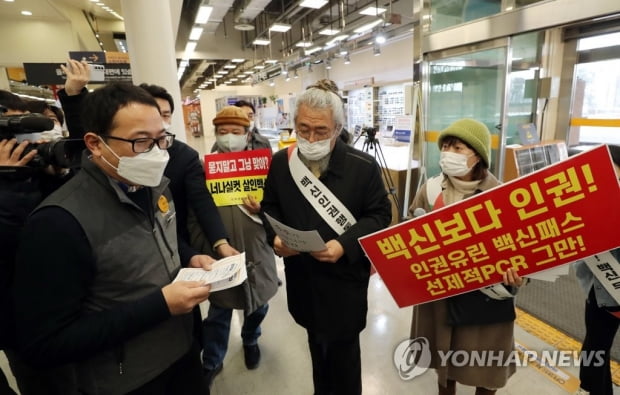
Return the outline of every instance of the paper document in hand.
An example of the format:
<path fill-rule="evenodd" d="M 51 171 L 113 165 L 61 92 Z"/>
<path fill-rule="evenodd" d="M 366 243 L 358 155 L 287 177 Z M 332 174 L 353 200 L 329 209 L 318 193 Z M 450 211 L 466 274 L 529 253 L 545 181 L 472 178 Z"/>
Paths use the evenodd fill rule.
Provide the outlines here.
<path fill-rule="evenodd" d="M 276 233 L 288 247 L 296 251 L 303 252 L 321 251 L 327 248 L 324 241 L 316 230 L 310 231 L 301 231 L 288 226 L 278 221 L 267 214 L 265 214 L 266 217 Z"/>
<path fill-rule="evenodd" d="M 184 268 L 180 270 L 173 282 L 180 281 L 196 281 L 211 285 L 211 292 L 215 292 L 221 290 L 231 288 L 240 284 L 247 278 L 245 259 L 245 253 L 224 258 L 213 263 L 211 270 L 205 270 L 201 268 Z"/>

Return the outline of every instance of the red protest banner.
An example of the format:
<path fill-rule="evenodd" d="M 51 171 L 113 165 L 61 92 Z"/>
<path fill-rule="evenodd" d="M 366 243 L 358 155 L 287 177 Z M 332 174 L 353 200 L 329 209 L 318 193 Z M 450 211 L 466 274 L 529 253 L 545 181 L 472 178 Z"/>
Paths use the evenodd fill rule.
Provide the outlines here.
<path fill-rule="evenodd" d="M 222 206 L 242 204 L 242 199 L 250 194 L 259 201 L 262 200 L 265 180 L 270 166 L 272 153 L 270 149 L 260 149 L 236 152 L 209 154 L 204 156 L 206 184 L 217 206 Z"/>
<path fill-rule="evenodd" d="M 466 200 L 361 238 L 360 243 L 399 306 L 403 307 L 427 302 L 467 292 L 500 282 L 504 271 L 511 267 L 523 276 L 584 258 L 618 246 L 617 225 L 620 220 L 620 211 L 617 206 L 620 199 L 620 187 L 607 148 L 600 146 Z"/>

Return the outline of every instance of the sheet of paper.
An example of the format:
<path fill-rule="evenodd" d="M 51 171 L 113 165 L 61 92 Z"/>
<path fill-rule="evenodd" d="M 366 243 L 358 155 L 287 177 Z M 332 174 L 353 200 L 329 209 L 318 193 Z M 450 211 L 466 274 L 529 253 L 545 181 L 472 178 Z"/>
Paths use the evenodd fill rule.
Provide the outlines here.
<path fill-rule="evenodd" d="M 198 281 L 207 284 L 211 284 L 211 292 L 215 292 L 221 290 L 233 287 L 242 283 L 247 278 L 245 253 L 228 257 L 216 261 L 212 266 L 212 270 L 208 271 L 201 268 L 184 268 L 180 270 L 173 282 L 180 281 Z"/>
<path fill-rule="evenodd" d="M 301 231 L 288 226 L 278 221 L 267 214 L 265 215 L 276 233 L 288 247 L 294 250 L 302 252 L 322 251 L 327 248 L 319 233 L 315 230 L 311 231 Z"/>

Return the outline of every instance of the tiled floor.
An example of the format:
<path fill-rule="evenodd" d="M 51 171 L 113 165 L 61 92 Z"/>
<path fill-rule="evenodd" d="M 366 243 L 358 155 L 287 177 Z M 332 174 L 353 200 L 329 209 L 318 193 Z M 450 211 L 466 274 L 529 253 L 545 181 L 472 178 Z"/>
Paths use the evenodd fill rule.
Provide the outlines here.
<path fill-rule="evenodd" d="M 285 289 L 281 288 L 270 304 L 270 310 L 263 325 L 263 334 L 260 340 L 262 359 L 259 368 L 249 371 L 244 367 L 243 354 L 239 333 L 242 314 L 234 314 L 230 344 L 222 372 L 215 378 L 211 391 L 213 395 L 235 395 L 250 394 L 257 395 L 292 394 L 309 395 L 313 393 L 310 358 L 307 346 L 305 331 L 294 322 L 287 311 Z M 436 394 L 436 374 L 429 371 L 409 381 L 401 380 L 393 363 L 393 353 L 397 345 L 408 337 L 411 312 L 410 308 L 398 309 L 379 277 L 375 275 L 371 280 L 369 291 L 369 303 L 368 324 L 361 337 L 362 349 L 363 393 L 368 395 L 415 394 Z M 509 381 L 506 387 L 498 391 L 498 395 L 521 395 L 525 394 L 554 395 L 574 393 L 553 382 L 550 378 L 531 366 L 517 368 L 517 372 Z M 532 350 L 550 350 L 549 346 L 517 326 L 516 331 L 516 341 Z M 457 386 L 457 394 L 474 394 L 474 388 Z M 567 376 L 577 376 L 577 368 L 563 368 Z M 0 365 L 4 371 L 8 371 L 4 357 L 0 354 Z M 280 278 L 285 279 L 280 263 Z M 614 387 L 614 394 L 619 395 L 620 391 Z"/>

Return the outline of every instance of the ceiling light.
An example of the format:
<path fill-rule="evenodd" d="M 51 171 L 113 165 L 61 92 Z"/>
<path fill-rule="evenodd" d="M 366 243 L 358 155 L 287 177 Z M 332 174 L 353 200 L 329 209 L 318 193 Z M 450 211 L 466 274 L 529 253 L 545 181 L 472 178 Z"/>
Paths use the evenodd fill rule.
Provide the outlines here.
<path fill-rule="evenodd" d="M 295 44 L 298 47 L 307 48 L 313 45 L 314 44 L 310 41 L 299 41 L 299 42 Z"/>
<path fill-rule="evenodd" d="M 272 80 L 268 83 L 270 84 L 268 85 L 273 87 L 275 84 L 276 83 Z"/>
<path fill-rule="evenodd" d="M 343 47 L 341 47 L 339 52 L 341 56 L 342 55 L 347 55 L 348 53 L 348 52 L 347 48 Z"/>
<path fill-rule="evenodd" d="M 210 16 L 213 9 L 213 7 L 209 6 L 201 6 L 198 11 L 195 21 L 196 24 L 206 24 Z"/>
<path fill-rule="evenodd" d="M 379 19 L 365 25 L 360 26 L 360 27 L 355 29 L 354 32 L 357 33 L 362 33 L 372 29 L 373 28 L 383 22 L 383 20 Z"/>
<path fill-rule="evenodd" d="M 240 18 L 235 22 L 234 26 L 233 24 L 234 29 L 242 31 L 250 31 L 255 29 L 255 27 L 248 18 Z"/>
<path fill-rule="evenodd" d="M 239 58 L 238 58 L 231 59 L 231 62 L 236 63 L 242 63 L 246 60 L 244 59 Z"/>
<path fill-rule="evenodd" d="M 359 14 L 373 16 L 377 16 L 380 14 L 384 13 L 386 10 L 385 8 L 378 8 L 371 6 L 368 7 L 359 12 Z"/>
<path fill-rule="evenodd" d="M 278 63 L 278 60 L 272 59 L 266 59 L 264 62 L 268 64 L 274 64 Z"/>
<path fill-rule="evenodd" d="M 349 64 L 351 63 L 350 58 L 350 57 L 348 54 L 344 56 L 344 64 Z"/>
<path fill-rule="evenodd" d="M 238 78 L 230 78 L 229 81 L 236 82 L 234 81 L 238 81 Z"/>
<path fill-rule="evenodd" d="M 265 66 L 261 65 L 257 65 L 253 67 L 256 68 L 254 69 L 260 70 L 265 68 Z"/>
<path fill-rule="evenodd" d="M 324 30 L 319 31 L 319 34 L 330 36 L 334 35 L 340 32 L 340 30 L 328 28 L 322 29 Z"/>
<path fill-rule="evenodd" d="M 221 70 L 219 71 L 215 74 L 226 75 L 230 73 L 227 71 Z"/>
<path fill-rule="evenodd" d="M 375 40 L 375 42 L 379 44 L 382 44 L 386 42 L 386 38 L 384 34 L 381 32 L 380 32 L 376 35 Z"/>
<path fill-rule="evenodd" d="M 318 9 L 322 7 L 328 3 L 328 0 L 303 0 L 299 5 L 299 6 L 304 7 Z"/>
<path fill-rule="evenodd" d="M 270 31 L 281 32 L 286 32 L 291 29 L 291 25 L 282 23 L 274 23 L 269 29 Z"/>
<path fill-rule="evenodd" d="M 270 44 L 270 40 L 263 38 L 256 38 L 253 42 L 254 45 L 268 45 Z"/>
<path fill-rule="evenodd" d="M 320 48 L 322 47 L 314 47 L 305 50 L 305 55 L 310 55 L 322 49 Z"/>
<path fill-rule="evenodd" d="M 199 40 L 200 37 L 203 31 L 203 28 L 201 27 L 193 27 L 189 36 L 189 40 Z"/>
<path fill-rule="evenodd" d="M 325 68 L 329 70 L 329 69 L 333 68 L 331 66 L 331 64 L 330 60 L 326 59 L 328 60 L 325 60 Z"/>
<path fill-rule="evenodd" d="M 341 34 L 333 38 L 327 42 L 326 41 L 326 46 L 332 46 L 343 40 L 349 36 L 345 34 Z"/>
<path fill-rule="evenodd" d="M 32 16 L 32 12 L 25 10 L 20 12 L 22 13 L 21 14 L 25 16 Z"/>
<path fill-rule="evenodd" d="M 377 43 L 376 42 L 373 46 L 373 54 L 374 56 L 378 56 L 382 54 L 381 53 L 380 45 Z"/>
<path fill-rule="evenodd" d="M 234 69 L 238 66 L 235 65 L 230 64 L 222 66 L 226 69 Z"/>
<path fill-rule="evenodd" d="M 286 82 L 290 81 L 290 76 L 287 75 L 285 79 Z"/>
<path fill-rule="evenodd" d="M 197 42 L 195 41 L 188 41 L 185 48 L 185 58 L 189 58 L 190 56 L 194 52 L 197 45 Z"/>

